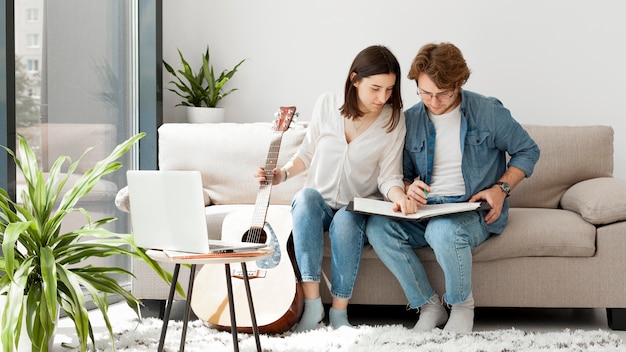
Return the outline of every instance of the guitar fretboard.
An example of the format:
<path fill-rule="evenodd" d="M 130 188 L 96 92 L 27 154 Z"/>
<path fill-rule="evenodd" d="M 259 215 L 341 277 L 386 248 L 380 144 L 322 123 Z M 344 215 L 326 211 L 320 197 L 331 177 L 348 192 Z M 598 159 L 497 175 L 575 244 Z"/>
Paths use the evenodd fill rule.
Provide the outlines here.
<path fill-rule="evenodd" d="M 282 138 L 284 131 L 279 131 L 273 133 L 271 142 L 265 165 L 265 171 L 266 181 L 262 182 L 260 185 L 255 204 L 255 210 L 253 216 L 251 227 L 255 227 L 262 228 L 264 225 L 271 193 L 272 184 L 274 177 L 272 170 L 277 167 L 277 164 Z"/>

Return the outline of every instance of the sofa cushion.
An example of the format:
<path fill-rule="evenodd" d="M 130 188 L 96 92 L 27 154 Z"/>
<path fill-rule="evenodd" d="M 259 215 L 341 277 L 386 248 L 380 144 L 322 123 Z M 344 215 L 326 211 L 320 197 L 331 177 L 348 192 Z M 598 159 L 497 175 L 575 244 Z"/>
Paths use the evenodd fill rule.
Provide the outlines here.
<path fill-rule="evenodd" d="M 523 181 L 511 192 L 510 203 L 511 207 L 544 208 L 557 208 L 564 193 L 568 188 L 577 183 L 586 180 L 599 177 L 611 177 L 613 172 L 613 128 L 608 126 L 549 126 L 523 125 L 539 147 L 541 152 L 540 158 L 531 177 Z"/>
<path fill-rule="evenodd" d="M 578 214 L 570 211 L 558 209 L 520 208 L 515 208 L 510 210 L 509 222 L 503 233 L 499 235 L 495 235 L 473 250 L 473 261 L 477 262 L 519 257 L 547 256 L 562 257 L 585 257 L 594 256 L 595 250 L 596 228 L 587 222 Z M 429 247 L 415 250 L 422 261 L 435 261 L 434 253 Z M 369 245 L 363 254 L 363 258 L 378 258 Z M 328 248 L 324 255 L 330 255 Z"/>
<path fill-rule="evenodd" d="M 264 166 L 268 155 L 271 139 L 276 136 L 271 123 L 255 123 L 186 124 L 182 123 L 163 124 L 159 129 L 159 170 L 198 170 L 202 173 L 203 183 L 213 204 L 254 204 L 259 190 L 259 184 L 253 176 L 259 166 Z M 284 132 L 278 158 L 278 166 L 282 165 L 296 152 L 304 137 L 306 129 L 304 124 L 292 124 L 293 128 Z M 305 172 L 292 178 L 284 184 L 273 187 L 270 202 L 274 204 L 290 204 L 294 194 L 303 187 Z"/>
<path fill-rule="evenodd" d="M 473 251 L 475 261 L 484 261 L 517 257 L 549 256 L 568 257 L 586 257 L 593 256 L 595 252 L 596 228 L 587 222 L 578 214 L 570 211 L 558 209 L 524 208 L 511 209 L 508 223 L 502 234 L 493 236 Z"/>
<path fill-rule="evenodd" d="M 626 181 L 619 179 L 608 177 L 583 181 L 576 184 L 566 191 L 561 200 L 561 206 L 566 209 L 579 213 L 587 221 L 595 225 L 601 225 L 626 220 Z"/>

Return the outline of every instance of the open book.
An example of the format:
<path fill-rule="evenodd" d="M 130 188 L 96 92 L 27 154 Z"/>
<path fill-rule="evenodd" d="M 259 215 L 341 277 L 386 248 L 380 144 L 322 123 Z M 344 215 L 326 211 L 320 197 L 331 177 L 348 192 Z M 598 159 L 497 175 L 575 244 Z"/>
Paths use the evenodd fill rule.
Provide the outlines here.
<path fill-rule="evenodd" d="M 442 215 L 462 212 L 482 210 L 487 210 L 491 208 L 487 202 L 469 202 L 438 204 L 428 204 L 419 209 L 416 213 L 405 215 L 400 212 L 394 211 L 392 202 L 363 198 L 356 198 L 348 204 L 347 210 L 360 213 L 380 215 L 409 220 L 420 220 Z"/>

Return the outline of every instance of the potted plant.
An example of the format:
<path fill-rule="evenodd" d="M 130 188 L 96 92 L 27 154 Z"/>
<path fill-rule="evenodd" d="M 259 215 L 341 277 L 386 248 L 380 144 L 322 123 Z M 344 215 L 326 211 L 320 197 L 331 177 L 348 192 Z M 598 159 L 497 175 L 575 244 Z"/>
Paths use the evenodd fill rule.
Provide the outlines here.
<path fill-rule="evenodd" d="M 145 254 L 145 250 L 136 246 L 131 235 L 113 233 L 102 226 L 115 220 L 111 217 L 93 221 L 87 211 L 76 206 L 78 201 L 89 192 L 103 176 L 119 169 L 122 165 L 117 160 L 129 150 L 146 133 L 140 133 L 130 138 L 116 147 L 109 156 L 95 164 L 93 168 L 84 173 L 68 191 L 62 194 L 62 190 L 80 161 L 71 162 L 67 156 L 57 158 L 46 178 L 38 165 L 35 154 L 22 135 L 18 136 L 19 149 L 17 153 L 2 147 L 12 156 L 19 171 L 23 173 L 27 188 L 22 192 L 20 204 L 12 200 L 5 189 L 0 189 L 0 238 L 2 253 L 0 260 L 0 294 L 6 299 L 2 316 L 1 339 L 4 351 L 12 351 L 20 339 L 22 321 L 25 322 L 33 351 L 48 351 L 58 319 L 58 312 L 62 309 L 74 323 L 80 351 L 86 351 L 89 340 L 95 344 L 92 326 L 86 306 L 84 294 L 88 293 L 102 314 L 110 336 L 113 341 L 112 327 L 107 314 L 109 293 L 120 295 L 139 315 L 139 300 L 120 286 L 109 274 L 131 274 L 127 270 L 117 267 L 103 267 L 83 264 L 86 259 L 116 255 L 129 256 L 143 259 L 167 282 L 171 282 L 171 275 Z M 82 213 L 87 220 L 87 224 L 65 233 L 61 229 L 65 216 L 76 211 Z M 61 167 L 69 161 L 67 174 L 61 174 Z"/>
<path fill-rule="evenodd" d="M 165 60 L 163 63 L 167 71 L 177 79 L 169 82 L 177 88 L 167 88 L 185 100 L 183 100 L 175 106 L 186 106 L 188 109 L 188 113 L 202 107 L 217 108 L 218 102 L 236 90 L 236 87 L 227 91 L 224 88 L 224 84 L 230 80 L 237 71 L 239 67 L 245 60 L 244 58 L 230 70 L 224 70 L 216 78 L 213 66 L 210 62 L 209 47 L 202 56 L 202 64 L 195 73 L 180 51 L 178 50 L 183 69 L 176 71 Z M 192 116 L 189 122 L 206 122 L 204 121 L 194 121 Z M 223 111 L 221 111 L 222 119 L 223 122 Z"/>

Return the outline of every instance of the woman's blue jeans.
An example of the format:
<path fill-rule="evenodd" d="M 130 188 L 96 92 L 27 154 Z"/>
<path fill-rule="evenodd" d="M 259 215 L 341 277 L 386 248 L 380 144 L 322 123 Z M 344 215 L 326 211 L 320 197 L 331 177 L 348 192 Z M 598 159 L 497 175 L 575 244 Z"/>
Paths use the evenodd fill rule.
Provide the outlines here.
<path fill-rule="evenodd" d="M 292 204 L 293 236 L 296 260 L 300 271 L 303 282 L 320 282 L 324 244 L 324 231 L 329 230 L 331 250 L 331 293 L 332 297 L 350 299 L 360 266 L 362 251 L 365 241 L 366 216 L 348 211 L 343 207 L 338 210 L 332 209 L 324 200 L 317 190 L 309 188 L 304 188 L 295 195 Z"/>
<path fill-rule="evenodd" d="M 428 279 L 423 266 L 413 249 L 423 247 L 430 246 L 436 255 L 436 259 L 444 273 L 445 283 L 445 291 L 444 300 L 451 305 L 464 302 L 472 291 L 472 255 L 471 250 L 489 238 L 490 234 L 485 228 L 478 212 L 466 212 L 438 217 L 423 222 L 399 220 L 380 216 L 369 216 L 366 233 L 369 242 L 373 247 L 376 253 L 398 280 L 408 300 L 410 308 L 419 308 L 428 302 L 435 292 Z"/>

